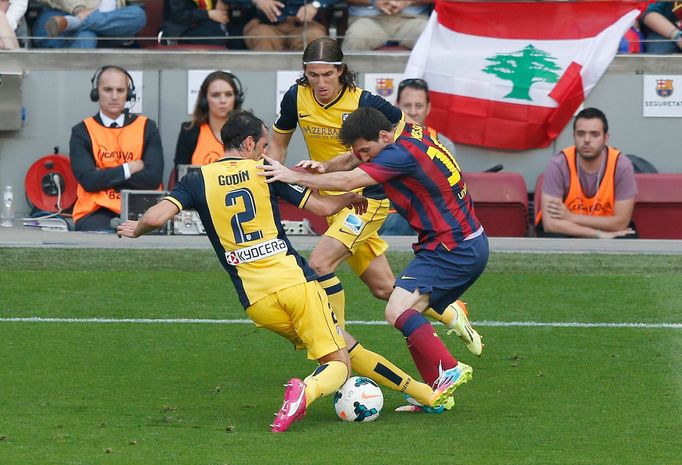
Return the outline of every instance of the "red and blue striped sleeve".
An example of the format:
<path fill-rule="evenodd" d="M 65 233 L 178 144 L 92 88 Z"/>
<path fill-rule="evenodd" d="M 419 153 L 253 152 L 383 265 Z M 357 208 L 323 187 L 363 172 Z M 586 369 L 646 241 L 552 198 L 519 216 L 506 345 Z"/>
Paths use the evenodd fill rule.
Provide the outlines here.
<path fill-rule="evenodd" d="M 387 145 L 371 162 L 363 163 L 358 166 L 380 184 L 387 182 L 393 178 L 411 174 L 414 170 L 416 165 L 416 161 L 412 155 L 406 150 L 395 144 Z"/>

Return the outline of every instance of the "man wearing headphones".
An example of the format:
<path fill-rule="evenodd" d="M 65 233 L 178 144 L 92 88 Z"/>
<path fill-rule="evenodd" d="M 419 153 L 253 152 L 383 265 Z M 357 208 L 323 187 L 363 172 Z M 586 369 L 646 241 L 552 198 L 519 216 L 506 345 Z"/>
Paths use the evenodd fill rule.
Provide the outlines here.
<path fill-rule="evenodd" d="M 99 104 L 99 113 L 84 120 L 73 127 L 70 142 L 70 155 L 72 170 L 78 182 L 76 202 L 73 211 L 76 231 L 113 231 L 110 221 L 121 213 L 120 189 L 148 190 L 160 188 L 163 171 L 163 155 L 161 141 L 156 123 L 143 115 L 129 114 L 125 107 L 126 103 L 135 99 L 135 86 L 132 78 L 126 70 L 117 66 L 109 65 L 97 70 L 91 80 L 90 100 Z"/>

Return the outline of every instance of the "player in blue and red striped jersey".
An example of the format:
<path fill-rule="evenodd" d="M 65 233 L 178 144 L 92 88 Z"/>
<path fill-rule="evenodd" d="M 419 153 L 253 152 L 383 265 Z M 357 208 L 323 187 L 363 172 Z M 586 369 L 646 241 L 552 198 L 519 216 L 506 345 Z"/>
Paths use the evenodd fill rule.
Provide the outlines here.
<path fill-rule="evenodd" d="M 472 369 L 452 356 L 421 312 L 430 307 L 441 313 L 467 290 L 482 273 L 487 263 L 489 250 L 487 237 L 474 212 L 473 203 L 454 157 L 420 125 L 402 122 L 394 127 L 385 116 L 371 108 L 359 108 L 346 119 L 340 132 L 342 142 L 352 147 L 356 160 L 354 169 L 321 174 L 295 172 L 272 160 L 262 168 L 269 182 L 280 181 L 321 189 L 345 191 L 380 183 L 398 211 L 418 233 L 418 241 L 413 246 L 415 257 L 398 277 L 385 311 L 386 320 L 403 333 L 413 358 L 426 383 L 434 386 L 432 405 L 443 404 L 456 388 L 471 378 Z M 481 338 L 467 321 L 467 329 L 470 338 Z M 348 155 L 334 170 L 345 164 L 344 169 L 353 168 Z M 308 168 L 319 169 L 317 165 L 308 164 Z"/>

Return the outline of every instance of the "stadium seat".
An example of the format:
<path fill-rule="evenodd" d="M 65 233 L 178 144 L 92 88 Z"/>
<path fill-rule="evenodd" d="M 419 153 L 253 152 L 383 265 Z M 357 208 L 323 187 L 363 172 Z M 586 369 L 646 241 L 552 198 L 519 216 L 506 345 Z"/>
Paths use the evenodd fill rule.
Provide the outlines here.
<path fill-rule="evenodd" d="M 537 218 L 538 213 L 541 208 L 541 204 L 542 186 L 544 177 L 544 173 L 540 173 L 540 174 L 537 178 L 533 198 L 533 218 L 531 219 L 531 223 L 535 224 L 535 218 Z"/>
<path fill-rule="evenodd" d="M 528 232 L 528 196 L 526 184 L 521 174 L 515 173 L 465 172 L 463 176 L 469 191 L 474 201 L 475 212 L 489 236 L 504 237 L 525 237 Z"/>
<path fill-rule="evenodd" d="M 279 205 L 281 220 L 296 221 L 300 221 L 307 219 L 310 223 L 312 228 L 318 235 L 322 235 L 327 230 L 328 226 L 326 219 L 316 215 L 308 211 L 300 209 L 287 202 L 280 200 Z"/>
<path fill-rule="evenodd" d="M 635 174 L 638 191 L 635 200 L 633 218 L 639 237 L 643 239 L 682 239 L 682 173 L 662 173 L 660 174 Z"/>

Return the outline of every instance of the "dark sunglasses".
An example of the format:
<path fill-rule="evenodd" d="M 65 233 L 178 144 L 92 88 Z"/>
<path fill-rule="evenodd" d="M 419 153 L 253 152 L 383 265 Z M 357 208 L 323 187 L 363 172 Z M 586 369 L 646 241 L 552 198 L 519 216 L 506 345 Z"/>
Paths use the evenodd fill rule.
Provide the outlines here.
<path fill-rule="evenodd" d="M 428 92 L 429 89 L 426 81 L 422 79 L 414 78 L 409 78 L 411 79 L 406 79 L 400 82 L 398 90 L 400 92 L 407 87 L 424 90 Z"/>

